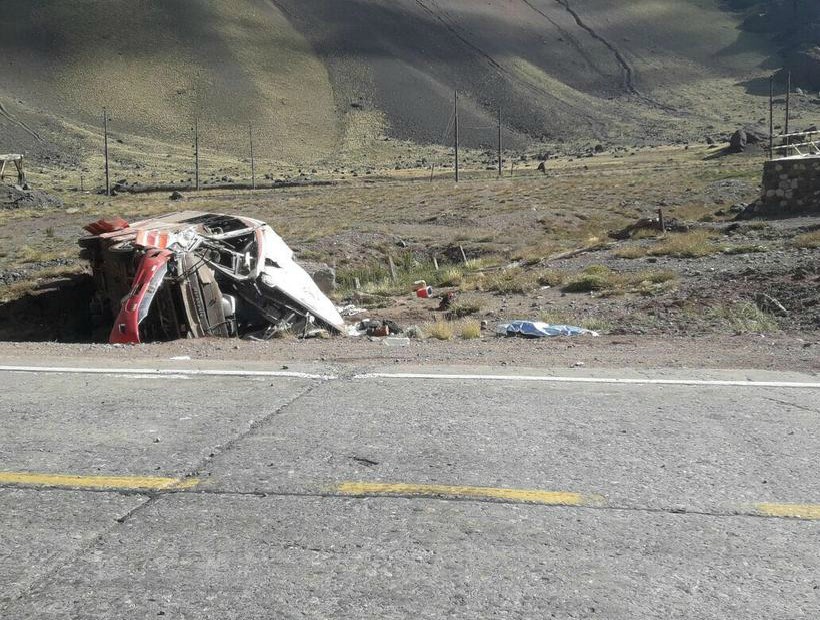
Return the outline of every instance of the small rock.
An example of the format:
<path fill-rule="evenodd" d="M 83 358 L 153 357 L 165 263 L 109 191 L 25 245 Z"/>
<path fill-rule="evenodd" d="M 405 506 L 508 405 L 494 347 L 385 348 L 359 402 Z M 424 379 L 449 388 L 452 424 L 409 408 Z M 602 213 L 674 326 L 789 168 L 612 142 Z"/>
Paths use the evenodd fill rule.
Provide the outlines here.
<path fill-rule="evenodd" d="M 406 337 L 392 337 L 390 336 L 383 339 L 384 345 L 389 346 L 395 347 L 408 346 L 410 343 L 410 338 Z"/>
<path fill-rule="evenodd" d="M 424 339 L 424 332 L 419 326 L 415 325 L 410 325 L 412 326 L 407 327 L 404 332 L 407 337 L 415 339 Z"/>
<path fill-rule="evenodd" d="M 324 266 L 313 273 L 312 278 L 321 291 L 326 295 L 332 294 L 336 289 L 337 285 L 336 278 L 336 271 L 332 267 Z"/>

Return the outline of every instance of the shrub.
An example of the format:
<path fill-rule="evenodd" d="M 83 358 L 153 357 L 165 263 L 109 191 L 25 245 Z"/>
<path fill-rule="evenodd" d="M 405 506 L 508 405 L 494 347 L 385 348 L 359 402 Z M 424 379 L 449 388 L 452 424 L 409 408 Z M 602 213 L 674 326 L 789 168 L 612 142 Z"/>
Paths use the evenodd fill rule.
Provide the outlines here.
<path fill-rule="evenodd" d="M 625 278 L 621 275 L 602 265 L 591 265 L 585 269 L 582 273 L 565 284 L 562 290 L 566 292 L 574 292 L 613 291 L 622 288 L 625 282 Z"/>
<path fill-rule="evenodd" d="M 479 303 L 472 303 L 456 302 L 450 306 L 448 313 L 451 318 L 456 319 L 467 317 L 480 311 L 481 307 Z"/>
<path fill-rule="evenodd" d="M 670 256 L 680 258 L 696 258 L 714 254 L 721 249 L 710 241 L 712 236 L 708 231 L 697 230 L 685 233 L 673 233 L 668 236 L 658 244 L 649 248 L 648 254 L 654 256 Z"/>
<path fill-rule="evenodd" d="M 648 254 L 649 248 L 644 246 L 628 246 L 626 247 L 620 248 L 614 252 L 614 255 L 619 258 L 630 259 L 642 258 Z"/>
<path fill-rule="evenodd" d="M 563 284 L 566 274 L 558 270 L 552 269 L 547 269 L 538 273 L 536 279 L 537 283 L 541 286 L 549 286 L 554 287 Z"/>
<path fill-rule="evenodd" d="M 447 341 L 451 340 L 453 338 L 454 334 L 453 326 L 451 322 L 439 320 L 426 325 L 424 331 L 427 336 L 438 340 Z"/>
<path fill-rule="evenodd" d="M 525 272 L 521 267 L 503 270 L 487 276 L 484 282 L 484 288 L 489 291 L 495 292 L 501 294 L 524 294 L 532 291 L 535 287 L 535 279 L 533 274 Z"/>
<path fill-rule="evenodd" d="M 733 330 L 739 333 L 766 333 L 778 330 L 778 323 L 774 316 L 762 310 L 752 302 L 740 302 L 732 304 L 725 304 L 713 307 L 709 314 L 713 317 L 721 320 L 728 324 Z"/>
<path fill-rule="evenodd" d="M 820 248 L 820 229 L 806 233 L 800 234 L 794 237 L 791 243 L 794 247 L 806 249 L 816 249 Z"/>
<path fill-rule="evenodd" d="M 460 327 L 460 334 L 462 339 L 476 339 L 481 337 L 481 325 L 479 321 L 474 319 L 469 319 L 461 322 Z"/>

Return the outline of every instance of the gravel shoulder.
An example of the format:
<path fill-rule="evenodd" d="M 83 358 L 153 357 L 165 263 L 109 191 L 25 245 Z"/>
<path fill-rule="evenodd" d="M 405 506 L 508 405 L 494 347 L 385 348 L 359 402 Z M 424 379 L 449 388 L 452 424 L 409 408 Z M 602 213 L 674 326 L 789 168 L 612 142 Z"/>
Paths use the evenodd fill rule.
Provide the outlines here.
<path fill-rule="evenodd" d="M 172 358 L 189 357 L 193 361 L 251 363 L 277 369 L 292 363 L 311 363 L 377 365 L 392 363 L 397 365 L 500 366 L 539 368 L 636 368 L 750 369 L 820 373 L 820 330 L 799 337 L 783 335 L 753 335 L 694 337 L 666 336 L 615 336 L 563 338 L 532 340 L 487 336 L 477 340 L 444 342 L 431 340 L 411 341 L 403 346 L 390 346 L 380 339 L 361 338 L 314 340 L 287 339 L 265 342 L 228 341 L 213 339 L 152 344 L 125 347 L 105 344 L 0 343 L 0 358 L 3 364 L 43 364 L 56 365 L 73 360 L 85 360 L 93 366 L 135 362 L 170 362 Z"/>

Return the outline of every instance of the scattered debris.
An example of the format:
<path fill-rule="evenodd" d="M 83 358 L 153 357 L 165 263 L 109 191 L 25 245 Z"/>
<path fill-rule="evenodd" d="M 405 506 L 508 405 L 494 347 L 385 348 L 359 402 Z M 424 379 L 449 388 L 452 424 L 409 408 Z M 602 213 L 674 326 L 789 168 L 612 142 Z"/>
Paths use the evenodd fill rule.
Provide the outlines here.
<path fill-rule="evenodd" d="M 659 232 L 687 232 L 691 229 L 688 225 L 674 218 L 670 219 L 666 218 L 661 219 L 660 213 L 658 217 L 650 218 L 640 218 L 635 222 L 618 231 L 609 231 L 608 236 L 613 239 L 620 240 L 625 240 L 629 239 L 637 232 L 643 230 L 653 230 Z"/>
<path fill-rule="evenodd" d="M 498 325 L 496 329 L 496 334 L 503 336 L 517 336 L 529 338 L 535 338 L 561 336 L 571 336 L 588 335 L 596 337 L 600 335 L 597 332 L 579 327 L 574 326 L 551 324 L 535 321 L 527 321 L 520 320 Z"/>
<path fill-rule="evenodd" d="M 448 311 L 452 306 L 457 296 L 455 292 L 448 292 L 440 296 L 441 301 L 438 307 L 437 306 L 437 311 Z"/>
<path fill-rule="evenodd" d="M 765 293 L 757 293 L 755 296 L 755 303 L 759 308 L 765 312 L 769 312 L 773 314 L 788 315 L 788 310 L 775 298 Z"/>
<path fill-rule="evenodd" d="M 367 312 L 367 309 L 359 307 L 353 304 L 348 304 L 348 305 L 337 307 L 337 310 L 342 317 L 347 318 L 359 315 Z"/>
<path fill-rule="evenodd" d="M 333 303 L 323 295 L 310 277 L 293 259 L 293 252 L 277 234 L 263 222 L 241 216 L 185 211 L 131 224 L 120 218 L 102 219 L 85 227 L 91 235 L 80 240 L 83 256 L 90 261 L 96 287 L 91 313 L 100 324 L 109 324 L 115 318 L 109 338 L 110 343 L 129 343 L 209 336 L 266 339 L 288 332 L 317 336 L 321 330 L 342 334 L 346 326 Z"/>
<path fill-rule="evenodd" d="M 353 336 L 386 337 L 391 335 L 395 335 L 403 333 L 403 329 L 394 321 L 390 320 L 366 319 L 356 325 L 348 327 L 347 331 L 348 335 Z"/>

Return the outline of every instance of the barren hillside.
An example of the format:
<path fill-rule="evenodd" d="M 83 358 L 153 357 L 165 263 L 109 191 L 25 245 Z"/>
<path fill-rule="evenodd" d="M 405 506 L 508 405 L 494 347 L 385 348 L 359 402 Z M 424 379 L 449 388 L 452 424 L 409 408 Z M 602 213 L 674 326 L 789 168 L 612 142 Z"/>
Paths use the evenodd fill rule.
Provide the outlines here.
<path fill-rule="evenodd" d="M 180 146 L 189 144 L 193 117 L 200 115 L 209 148 L 244 154 L 249 119 L 254 122 L 259 154 L 270 159 L 312 161 L 350 150 L 365 151 L 385 136 L 422 143 L 448 143 L 453 90 L 461 93 L 463 137 L 468 145 L 493 145 L 497 110 L 502 107 L 505 141 L 514 147 L 585 140 L 629 144 L 684 141 L 761 117 L 765 102 L 750 95 L 748 86 L 770 70 L 778 55 L 768 37 L 741 30 L 746 14 L 733 12 L 717 0 L 383 0 L 85 0 L 70 3 L 57 0 L 0 1 L 0 106 L 0 150 L 62 151 L 67 157 L 96 140 L 102 107 L 108 106 L 119 134 Z"/>

